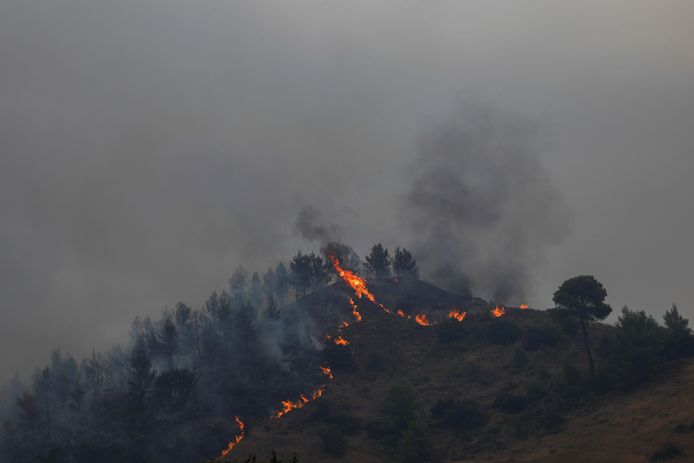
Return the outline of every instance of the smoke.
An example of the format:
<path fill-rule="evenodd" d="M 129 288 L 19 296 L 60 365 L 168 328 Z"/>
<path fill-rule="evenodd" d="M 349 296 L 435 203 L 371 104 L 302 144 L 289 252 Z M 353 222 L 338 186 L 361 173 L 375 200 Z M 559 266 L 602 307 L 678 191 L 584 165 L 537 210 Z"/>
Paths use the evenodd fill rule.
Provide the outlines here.
<path fill-rule="evenodd" d="M 340 227 L 332 223 L 326 223 L 321 210 L 313 206 L 304 206 L 298 213 L 295 223 L 295 229 L 304 240 L 311 242 L 328 243 L 326 242 L 335 241 L 340 233 Z"/>
<path fill-rule="evenodd" d="M 543 164 L 536 144 L 537 133 L 527 122 L 506 114 L 476 108 L 456 113 L 452 118 L 419 139 L 419 155 L 409 170 L 413 180 L 405 199 L 404 218 L 413 241 L 413 247 L 424 274 L 450 289 L 465 294 L 471 293 L 503 302 L 525 300 L 532 284 L 531 275 L 542 264 L 548 246 L 559 241 L 568 231 L 568 215 L 558 191 Z"/>

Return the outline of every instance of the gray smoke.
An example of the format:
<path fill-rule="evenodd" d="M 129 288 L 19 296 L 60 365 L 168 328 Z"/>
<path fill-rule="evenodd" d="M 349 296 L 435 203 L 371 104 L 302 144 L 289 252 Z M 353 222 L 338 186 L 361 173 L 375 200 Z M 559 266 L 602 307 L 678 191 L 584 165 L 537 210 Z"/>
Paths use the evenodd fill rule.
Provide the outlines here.
<path fill-rule="evenodd" d="M 542 264 L 547 246 L 560 240 L 567 231 L 568 216 L 561 197 L 541 161 L 533 128 L 523 120 L 476 107 L 459 113 L 435 130 L 420 138 L 419 155 L 411 169 L 413 181 L 406 198 L 404 216 L 413 236 L 414 250 L 424 273 L 451 290 L 489 297 L 499 302 L 523 301 L 530 286 L 533 268 Z"/>
<path fill-rule="evenodd" d="M 340 227 L 332 223 L 327 223 L 321 210 L 313 206 L 307 205 L 300 210 L 295 221 L 295 229 L 304 240 L 311 242 L 325 243 L 336 240 L 340 233 Z"/>

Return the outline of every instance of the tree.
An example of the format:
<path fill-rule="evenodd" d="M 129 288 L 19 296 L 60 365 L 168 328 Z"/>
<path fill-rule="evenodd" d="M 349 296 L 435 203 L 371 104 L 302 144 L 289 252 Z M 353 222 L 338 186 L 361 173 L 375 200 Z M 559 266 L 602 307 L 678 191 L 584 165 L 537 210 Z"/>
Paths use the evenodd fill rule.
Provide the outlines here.
<path fill-rule="evenodd" d="M 250 295 L 250 299 L 252 303 L 256 306 L 261 306 L 263 301 L 263 285 L 260 276 L 258 272 L 254 272 L 251 278 Z"/>
<path fill-rule="evenodd" d="M 146 399 L 153 385 L 156 375 L 152 367 L 151 361 L 147 351 L 146 345 L 144 340 L 141 337 L 136 343 L 129 360 L 129 393 L 132 403 L 137 410 L 144 410 Z"/>
<path fill-rule="evenodd" d="M 167 359 L 169 370 L 174 369 L 174 358 L 178 345 L 178 332 L 172 316 L 169 314 L 165 314 L 162 326 L 159 335 L 159 343 L 163 353 Z"/>
<path fill-rule="evenodd" d="M 311 257 L 302 253 L 299 250 L 290 263 L 290 274 L 289 278 L 290 284 L 295 288 L 295 295 L 297 299 L 306 295 L 307 291 L 311 283 L 310 276 L 311 278 Z"/>
<path fill-rule="evenodd" d="M 239 309 L 235 320 L 239 336 L 245 356 L 245 360 L 248 362 L 250 358 L 251 345 L 255 342 L 257 333 L 256 328 L 256 319 L 257 315 L 255 307 L 251 303 L 246 303 Z"/>
<path fill-rule="evenodd" d="M 399 247 L 395 249 L 392 263 L 393 267 L 393 270 L 398 278 L 403 279 L 419 279 L 419 272 L 416 261 L 410 252 L 406 248 L 400 249 Z"/>
<path fill-rule="evenodd" d="M 645 381 L 655 376 L 662 367 L 664 348 L 664 337 L 665 331 L 652 316 L 648 315 L 643 311 L 631 311 L 625 306 L 616 324 L 616 342 L 610 360 L 610 371 L 613 375 L 616 383 L 621 387 L 627 389 L 640 382 Z"/>
<path fill-rule="evenodd" d="M 365 257 L 366 261 L 363 265 L 368 275 L 380 279 L 384 279 L 390 277 L 391 271 L 391 259 L 388 250 L 383 247 L 381 243 L 378 243 L 371 248 L 370 254 Z"/>
<path fill-rule="evenodd" d="M 692 331 L 688 325 L 690 321 L 680 315 L 677 305 L 673 304 L 671 309 L 667 311 L 663 317 L 666 331 L 665 350 L 668 357 L 673 358 L 677 358 L 691 355 L 694 351 L 694 336 L 692 336 Z"/>
<path fill-rule="evenodd" d="M 285 303 L 288 290 L 289 282 L 289 275 L 286 267 L 284 263 L 280 262 L 275 269 L 274 290 L 277 302 L 281 308 Z"/>
<path fill-rule="evenodd" d="M 607 296 L 606 288 L 592 275 L 580 275 L 565 281 L 554 294 L 553 300 L 559 309 L 566 310 L 579 319 L 583 342 L 590 369 L 591 376 L 595 375 L 595 367 L 590 346 L 587 323 L 596 320 L 603 320 L 611 313 L 612 308 L 604 302 Z"/>
<path fill-rule="evenodd" d="M 312 252 L 308 257 L 310 261 L 309 270 L 309 278 L 312 290 L 314 291 L 326 285 L 331 275 L 323 259 L 319 256 Z"/>
<path fill-rule="evenodd" d="M 232 298 L 232 300 L 235 306 L 239 306 L 244 303 L 247 295 L 248 276 L 247 272 L 242 265 L 236 268 L 236 269 L 229 280 L 229 292 Z"/>

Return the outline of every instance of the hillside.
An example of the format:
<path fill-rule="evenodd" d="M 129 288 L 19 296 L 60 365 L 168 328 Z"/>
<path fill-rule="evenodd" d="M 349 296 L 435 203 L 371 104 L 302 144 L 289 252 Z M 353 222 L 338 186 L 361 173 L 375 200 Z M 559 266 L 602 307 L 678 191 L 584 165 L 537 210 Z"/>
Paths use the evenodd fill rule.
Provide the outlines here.
<path fill-rule="evenodd" d="M 694 382 L 694 363 L 690 362 L 655 381 L 632 392 L 605 392 L 585 401 L 576 385 L 586 379 L 586 365 L 579 338 L 566 320 L 544 311 L 508 309 L 503 317 L 493 318 L 482 303 L 461 322 L 444 319 L 443 306 L 429 317 L 440 322 L 432 326 L 421 326 L 414 321 L 386 313 L 382 308 L 364 299 L 357 302 L 364 321 L 352 324 L 341 332 L 349 345 L 337 346 L 353 359 L 353 364 L 333 368 L 334 379 L 328 383 L 322 397 L 278 419 L 247 423 L 244 439 L 229 457 L 241 459 L 250 453 L 266 457 L 272 448 L 285 455 L 296 452 L 301 461 L 340 461 L 371 462 L 396 461 L 406 445 L 398 431 L 389 430 L 387 404 L 392 403 L 413 414 L 418 431 L 425 437 L 431 461 L 489 461 L 493 462 L 576 461 L 647 461 L 655 454 L 673 442 L 683 462 L 694 454 L 694 398 L 690 393 Z M 475 405 L 468 415 L 482 414 L 477 425 L 464 416 L 458 424 L 447 421 L 445 408 L 456 407 L 445 401 L 436 415 L 436 404 L 441 401 L 456 400 Z M 601 335 L 610 333 L 614 328 L 594 323 L 590 329 L 596 348 Z M 297 304 L 306 307 L 316 305 L 308 297 Z M 383 292 L 394 298 L 393 287 Z M 381 288 L 375 288 L 380 303 Z"/>

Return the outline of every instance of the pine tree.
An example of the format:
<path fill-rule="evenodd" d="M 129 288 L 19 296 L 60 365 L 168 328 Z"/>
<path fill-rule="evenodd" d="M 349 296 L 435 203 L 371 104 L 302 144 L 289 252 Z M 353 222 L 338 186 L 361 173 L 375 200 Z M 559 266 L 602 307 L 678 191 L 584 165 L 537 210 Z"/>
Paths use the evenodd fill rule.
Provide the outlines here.
<path fill-rule="evenodd" d="M 370 254 L 365 257 L 366 261 L 363 265 L 368 275 L 374 278 L 383 279 L 390 277 L 391 271 L 391 259 L 388 250 L 383 247 L 381 243 L 378 243 L 371 248 Z"/>
<path fill-rule="evenodd" d="M 407 278 L 415 279 L 419 278 L 419 272 L 416 261 L 408 250 L 404 248 L 402 250 L 398 247 L 395 251 L 393 259 L 393 269 L 398 278 L 403 279 L 409 279 Z"/>

